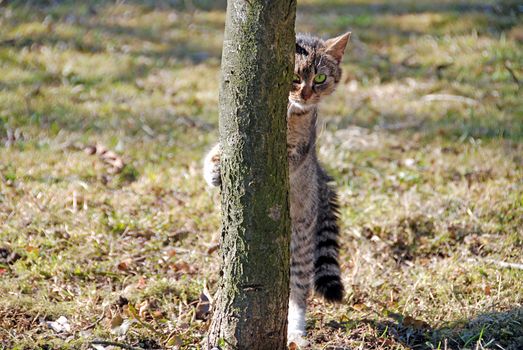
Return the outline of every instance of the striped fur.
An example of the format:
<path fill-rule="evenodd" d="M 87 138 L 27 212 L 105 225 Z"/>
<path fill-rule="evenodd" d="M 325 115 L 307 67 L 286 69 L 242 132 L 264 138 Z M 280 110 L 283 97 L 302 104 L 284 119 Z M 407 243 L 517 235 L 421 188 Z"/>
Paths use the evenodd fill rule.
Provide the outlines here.
<path fill-rule="evenodd" d="M 302 338 L 305 334 L 305 318 L 306 302 L 312 288 L 330 302 L 341 302 L 345 290 L 341 281 L 338 259 L 339 244 L 338 240 L 339 230 L 337 223 L 338 215 L 338 205 L 336 192 L 329 184 L 332 180 L 318 162 L 316 151 L 318 102 L 324 97 L 333 92 L 341 77 L 340 61 L 349 37 L 349 33 L 339 37 L 325 41 L 308 35 L 297 35 L 295 62 L 295 79 L 289 95 L 289 101 L 287 115 L 287 145 L 290 181 L 290 211 L 292 226 L 290 274 L 290 292 L 288 324 L 288 340 L 303 344 Z M 204 159 L 204 177 L 210 186 L 220 186 L 219 145 L 216 145 Z M 315 83 L 315 78 L 320 74 L 326 75 L 322 83 Z"/>
<path fill-rule="evenodd" d="M 328 184 L 331 179 L 323 171 L 323 187 L 320 193 L 321 201 L 321 207 L 319 211 L 318 227 L 316 233 L 316 243 L 314 261 L 314 287 L 316 292 L 325 297 L 326 300 L 333 302 L 340 302 L 343 297 L 344 289 L 340 277 L 340 269 L 338 261 L 339 242 L 338 244 L 339 228 L 337 223 L 339 212 L 339 207 L 336 193 Z"/>

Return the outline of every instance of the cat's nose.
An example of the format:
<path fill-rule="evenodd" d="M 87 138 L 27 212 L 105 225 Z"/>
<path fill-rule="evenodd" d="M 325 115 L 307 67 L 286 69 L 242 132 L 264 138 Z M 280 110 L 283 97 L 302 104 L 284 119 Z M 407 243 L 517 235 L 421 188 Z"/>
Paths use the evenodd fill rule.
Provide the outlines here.
<path fill-rule="evenodd" d="M 312 96 L 312 89 L 306 87 L 302 90 L 301 95 L 302 99 L 306 101 L 307 100 Z"/>

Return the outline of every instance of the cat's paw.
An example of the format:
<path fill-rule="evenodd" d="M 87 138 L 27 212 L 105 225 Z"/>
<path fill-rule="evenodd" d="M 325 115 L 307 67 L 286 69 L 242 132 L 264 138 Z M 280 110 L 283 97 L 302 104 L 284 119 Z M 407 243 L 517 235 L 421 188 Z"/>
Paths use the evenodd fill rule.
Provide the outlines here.
<path fill-rule="evenodd" d="M 287 344 L 289 349 L 297 349 L 295 348 L 302 349 L 306 349 L 310 344 L 305 338 L 303 332 L 292 332 L 292 331 L 288 333 L 287 342 Z"/>
<path fill-rule="evenodd" d="M 219 144 L 216 144 L 206 156 L 204 160 L 204 177 L 209 186 L 214 187 L 219 187 L 221 184 L 220 156 L 220 149 Z"/>

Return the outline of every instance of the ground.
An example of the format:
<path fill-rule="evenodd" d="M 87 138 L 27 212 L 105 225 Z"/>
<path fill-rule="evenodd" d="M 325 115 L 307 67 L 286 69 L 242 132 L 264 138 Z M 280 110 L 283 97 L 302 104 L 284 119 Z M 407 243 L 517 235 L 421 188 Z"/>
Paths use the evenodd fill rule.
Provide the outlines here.
<path fill-rule="evenodd" d="M 0 1 L 0 349 L 88 349 L 92 340 L 112 341 L 140 348 L 199 348 L 207 327 L 205 296 L 213 293 L 218 276 L 219 194 L 206 188 L 202 175 L 202 157 L 217 138 L 219 61 L 224 23 L 224 1 Z M 337 182 L 341 205 L 341 263 L 348 294 L 340 306 L 312 299 L 308 324 L 309 338 L 316 349 L 523 349 L 523 100 L 521 92 L 523 77 L 523 9 L 518 1 L 304 0 L 298 2 L 297 30 L 328 37 L 352 30 L 352 40 L 343 64 L 344 78 L 337 91 L 321 106 L 320 158 Z"/>

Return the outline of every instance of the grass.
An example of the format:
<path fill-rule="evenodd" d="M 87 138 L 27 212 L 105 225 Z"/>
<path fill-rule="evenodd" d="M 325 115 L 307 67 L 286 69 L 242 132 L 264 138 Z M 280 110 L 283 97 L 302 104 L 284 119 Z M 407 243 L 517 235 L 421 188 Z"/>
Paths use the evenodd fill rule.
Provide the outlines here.
<path fill-rule="evenodd" d="M 144 348 L 198 348 L 207 328 L 204 305 L 198 302 L 203 291 L 214 291 L 218 277 L 219 254 L 216 250 L 219 234 L 218 193 L 207 190 L 201 175 L 201 158 L 217 137 L 219 62 L 225 14 L 222 2 L 195 1 L 178 2 L 79 2 L 65 1 L 39 2 L 3 1 L 0 8 L 0 349 L 89 348 L 92 339 L 114 341 Z M 342 305 L 327 305 L 318 299 L 312 299 L 307 330 L 314 349 L 518 349 L 523 345 L 523 271 L 502 263 L 523 264 L 523 101 L 520 88 L 523 77 L 523 32 L 521 7 L 515 1 L 441 1 L 305 0 L 298 3 L 297 29 L 328 37 L 352 29 L 353 39 L 343 64 L 344 78 L 336 93 L 323 104 L 319 155 L 336 179 L 341 199 L 342 266 L 348 293 Z M 83 148 L 102 144 L 126 165 L 115 169 L 108 154 L 87 154 Z M 53 330 L 48 323 L 66 316 L 70 329 Z"/>

